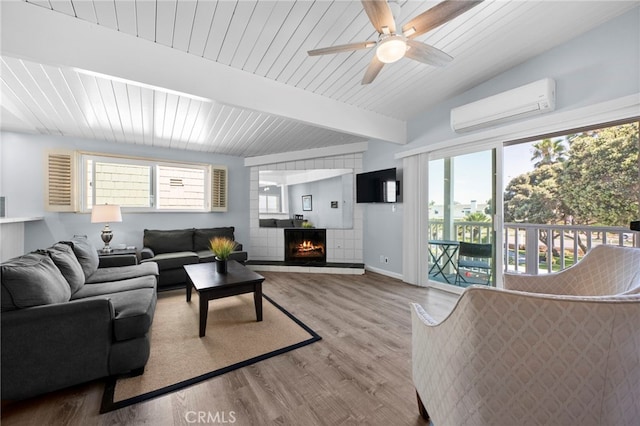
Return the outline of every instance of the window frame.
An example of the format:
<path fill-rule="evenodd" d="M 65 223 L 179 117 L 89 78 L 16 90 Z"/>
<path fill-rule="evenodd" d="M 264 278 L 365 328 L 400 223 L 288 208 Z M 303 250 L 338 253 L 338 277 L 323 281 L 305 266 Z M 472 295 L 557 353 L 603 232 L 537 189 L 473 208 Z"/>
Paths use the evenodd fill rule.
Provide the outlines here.
<path fill-rule="evenodd" d="M 89 188 L 89 182 L 93 183 L 95 179 L 95 168 L 93 169 L 91 181 L 88 176 L 88 161 L 124 164 L 149 167 L 150 171 L 150 182 L 149 189 L 150 207 L 135 207 L 121 206 L 122 212 L 159 213 L 199 213 L 216 211 L 212 207 L 212 178 L 214 165 L 204 163 L 182 162 L 150 158 L 118 155 L 90 152 L 79 152 L 80 179 L 78 179 L 78 191 L 80 195 L 80 211 L 84 213 L 90 213 L 95 202 L 95 191 L 92 195 L 92 204 L 88 206 Z M 158 173 L 160 166 L 200 170 L 204 172 L 203 202 L 204 206 L 202 209 L 167 209 L 159 208 L 160 185 Z"/>

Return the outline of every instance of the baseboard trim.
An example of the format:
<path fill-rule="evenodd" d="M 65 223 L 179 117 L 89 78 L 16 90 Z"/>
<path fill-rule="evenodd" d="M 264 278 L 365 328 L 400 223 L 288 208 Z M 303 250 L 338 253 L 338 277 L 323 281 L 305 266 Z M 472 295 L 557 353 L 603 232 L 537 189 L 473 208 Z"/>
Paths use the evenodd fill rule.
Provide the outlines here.
<path fill-rule="evenodd" d="M 327 266 L 323 267 L 313 266 L 302 266 L 280 265 L 271 264 L 271 265 L 251 263 L 253 264 L 245 264 L 246 267 L 254 271 L 261 271 L 303 273 L 339 274 L 346 275 L 362 275 L 366 272 L 364 268 L 356 267 L 335 267 Z"/>
<path fill-rule="evenodd" d="M 402 281 L 404 277 L 403 278 L 403 274 L 398 273 L 374 267 L 369 265 L 365 265 L 365 270 L 369 271 L 383 275 L 400 280 Z"/>
<path fill-rule="evenodd" d="M 428 283 L 428 287 L 430 287 L 442 291 L 458 295 L 462 294 L 462 293 L 465 289 L 465 288 L 453 285 L 445 284 L 437 282 L 430 280 Z"/>

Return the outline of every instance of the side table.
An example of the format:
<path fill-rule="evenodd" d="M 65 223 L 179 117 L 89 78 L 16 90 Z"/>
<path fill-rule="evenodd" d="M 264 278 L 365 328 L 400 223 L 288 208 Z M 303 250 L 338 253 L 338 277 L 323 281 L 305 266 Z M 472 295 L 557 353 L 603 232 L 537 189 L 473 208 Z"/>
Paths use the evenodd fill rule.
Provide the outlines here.
<path fill-rule="evenodd" d="M 454 270 L 457 277 L 457 266 L 454 257 L 459 249 L 460 241 L 450 240 L 429 240 L 429 256 L 432 262 L 432 265 L 429 270 L 428 275 L 435 277 L 440 274 L 447 283 L 451 284 L 446 274 L 448 267 Z"/>
<path fill-rule="evenodd" d="M 123 266 L 134 265 L 138 264 L 138 255 L 136 249 L 114 249 L 110 252 L 105 253 L 101 250 L 97 250 L 99 258 L 99 267 L 108 267 Z"/>

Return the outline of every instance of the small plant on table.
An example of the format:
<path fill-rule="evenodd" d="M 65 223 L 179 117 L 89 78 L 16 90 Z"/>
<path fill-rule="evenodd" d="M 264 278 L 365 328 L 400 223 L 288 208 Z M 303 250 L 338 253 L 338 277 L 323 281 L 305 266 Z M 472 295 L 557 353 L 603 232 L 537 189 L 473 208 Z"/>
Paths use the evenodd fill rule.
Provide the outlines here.
<path fill-rule="evenodd" d="M 210 249 L 215 255 L 217 259 L 222 260 L 227 260 L 236 247 L 236 243 L 230 239 L 221 237 L 215 237 L 210 240 Z"/>

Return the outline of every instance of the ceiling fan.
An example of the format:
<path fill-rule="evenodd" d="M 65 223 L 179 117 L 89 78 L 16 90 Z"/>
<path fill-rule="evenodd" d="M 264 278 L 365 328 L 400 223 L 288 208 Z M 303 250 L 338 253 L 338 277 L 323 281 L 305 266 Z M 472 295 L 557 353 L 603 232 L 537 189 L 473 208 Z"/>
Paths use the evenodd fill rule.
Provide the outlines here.
<path fill-rule="evenodd" d="M 474 1 L 446 0 L 415 17 L 403 26 L 400 33 L 397 32 L 392 6 L 397 11 L 400 6 L 393 0 L 391 4 L 385 0 L 360 0 L 369 19 L 379 35 L 377 41 L 370 41 L 346 44 L 316 49 L 308 51 L 309 56 L 314 56 L 366 49 L 377 45 L 376 52 L 363 77 L 362 84 L 369 84 L 375 79 L 385 64 L 395 62 L 404 57 L 435 66 L 444 66 L 454 58 L 444 52 L 430 45 L 415 40 L 413 39 L 451 20 L 482 2 L 484 0 Z"/>

